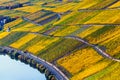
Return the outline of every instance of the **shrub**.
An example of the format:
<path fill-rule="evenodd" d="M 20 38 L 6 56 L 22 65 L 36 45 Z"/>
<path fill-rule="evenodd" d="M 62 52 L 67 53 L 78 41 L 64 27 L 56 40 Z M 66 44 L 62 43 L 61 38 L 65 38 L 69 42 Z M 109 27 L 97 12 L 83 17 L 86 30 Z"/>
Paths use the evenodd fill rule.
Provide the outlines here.
<path fill-rule="evenodd" d="M 45 69 L 45 75 L 48 79 L 48 76 L 52 73 L 47 69 Z"/>
<path fill-rule="evenodd" d="M 39 66 L 38 70 L 42 73 L 44 73 L 46 68 L 42 65 L 39 65 Z"/>

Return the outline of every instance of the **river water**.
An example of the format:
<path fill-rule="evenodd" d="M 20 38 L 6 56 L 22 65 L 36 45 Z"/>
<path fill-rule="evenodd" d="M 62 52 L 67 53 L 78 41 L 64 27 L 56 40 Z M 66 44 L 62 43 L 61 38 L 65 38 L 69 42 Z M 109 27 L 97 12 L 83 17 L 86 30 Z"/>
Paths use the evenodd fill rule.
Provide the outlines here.
<path fill-rule="evenodd" d="M 23 63 L 22 62 L 11 59 L 10 57 L 6 55 L 7 56 L 1 55 L 0 56 L 0 80 L 46 80 L 45 75 L 40 73 L 38 70 L 31 67 L 30 66 Z"/>

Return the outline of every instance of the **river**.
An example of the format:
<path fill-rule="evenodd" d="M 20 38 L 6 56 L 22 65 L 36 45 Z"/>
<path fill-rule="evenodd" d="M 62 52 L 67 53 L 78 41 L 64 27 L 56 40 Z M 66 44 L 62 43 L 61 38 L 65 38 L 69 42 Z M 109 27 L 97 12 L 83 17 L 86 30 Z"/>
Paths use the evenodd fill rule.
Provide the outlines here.
<path fill-rule="evenodd" d="M 1 55 L 0 56 L 0 80 L 46 80 L 45 75 L 39 72 L 38 70 L 31 67 L 30 66 L 23 63 L 22 62 L 11 59 L 10 57 L 6 55 L 7 56 Z"/>

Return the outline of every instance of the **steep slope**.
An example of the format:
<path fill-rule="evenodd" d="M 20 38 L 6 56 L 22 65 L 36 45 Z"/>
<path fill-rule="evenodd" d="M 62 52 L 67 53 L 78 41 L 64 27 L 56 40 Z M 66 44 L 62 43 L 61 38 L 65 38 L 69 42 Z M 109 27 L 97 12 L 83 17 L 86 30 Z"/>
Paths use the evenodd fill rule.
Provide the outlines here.
<path fill-rule="evenodd" d="M 33 5 L 27 6 L 24 7 L 11 10 L 1 10 L 0 13 L 3 15 L 14 16 L 18 16 L 21 17 L 12 22 L 5 25 L 4 30 L 0 32 L 0 45 L 4 46 L 8 46 L 33 53 L 34 55 L 38 56 L 43 59 L 52 63 L 58 67 L 72 80 L 119 80 L 119 72 L 120 74 L 119 67 L 119 63 L 106 58 L 101 55 L 95 50 L 91 47 L 77 40 L 71 38 L 67 38 L 64 36 L 77 36 L 87 41 L 92 44 L 96 45 L 99 47 L 108 54 L 114 57 L 119 59 L 120 55 L 119 56 L 120 50 L 120 43 L 119 39 L 120 35 L 120 17 L 119 19 L 120 13 L 119 14 L 120 10 L 114 7 L 120 7 L 119 0 L 85 0 L 78 2 L 66 2 L 68 1 L 59 2 L 53 1 L 47 2 L 47 0 L 41 1 L 39 1 L 35 0 Z M 49 17 L 57 14 L 61 16 L 59 20 L 57 19 L 53 20 Z M 46 22 L 51 22 L 49 23 L 45 23 L 41 25 L 36 25 L 36 23 L 38 23 L 42 21 L 44 22 L 44 21 L 49 18 L 51 19 Z M 10 32 L 6 32 L 6 28 L 10 27 Z M 25 20 L 24 21 L 23 16 L 27 18 L 29 20 Z M 30 12 L 26 9 L 31 8 Z M 47 3 L 45 6 L 41 6 L 46 3 Z M 45 14 L 44 11 L 49 11 Z M 53 7 L 47 7 L 49 6 L 55 6 Z M 43 8 L 45 10 L 42 12 Z M 10 13 L 14 13 L 15 14 L 10 14 Z M 113 9 L 110 8 L 115 8 Z M 111 75 L 110 77 L 108 76 Z"/>

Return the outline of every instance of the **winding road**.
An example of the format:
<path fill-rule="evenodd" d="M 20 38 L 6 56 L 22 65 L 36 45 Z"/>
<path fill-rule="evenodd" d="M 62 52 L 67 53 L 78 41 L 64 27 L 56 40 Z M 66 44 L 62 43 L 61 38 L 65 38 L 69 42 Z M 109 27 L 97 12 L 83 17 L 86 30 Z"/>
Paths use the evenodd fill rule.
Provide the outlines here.
<path fill-rule="evenodd" d="M 54 65 L 40 58 L 35 56 L 30 53 L 29 52 L 25 53 L 22 51 L 18 50 L 14 48 L 8 47 L 0 47 L 9 51 L 15 50 L 16 51 L 20 54 L 25 56 L 36 61 L 46 67 L 51 73 L 55 75 L 55 77 L 59 80 L 69 80 L 66 75 L 65 75 Z"/>
<path fill-rule="evenodd" d="M 120 26 L 120 24 L 108 24 L 96 23 L 92 23 L 88 24 L 64 24 L 54 25 L 57 26 Z"/>
<path fill-rule="evenodd" d="M 29 52 L 25 53 L 22 51 L 9 47 L 1 47 L 9 51 L 15 50 L 19 52 L 19 54 L 26 56 L 31 59 L 32 59 L 45 66 L 51 73 L 55 75 L 55 77 L 59 80 L 69 80 L 67 76 L 60 71 L 62 70 L 60 70 L 54 65 L 40 58 L 35 56 L 30 53 Z M 114 61 L 120 62 L 120 59 L 115 58 L 111 56 L 108 54 L 98 46 L 90 43 L 87 41 L 79 37 L 75 36 L 59 36 L 49 35 L 49 33 L 51 33 L 54 29 L 54 31 L 60 27 L 58 26 L 66 26 L 66 23 L 65 25 L 54 25 L 57 26 L 53 28 L 48 31 L 47 31 L 44 33 L 30 32 L 28 32 L 33 34 L 40 35 L 41 35 L 53 37 L 65 38 L 70 39 L 68 38 L 73 39 L 79 41 L 91 47 L 97 52 L 104 57 Z M 78 26 L 76 25 L 81 26 L 106 26 L 104 25 L 113 26 L 120 26 L 120 24 L 74 24 L 70 25 L 68 24 L 67 26 L 76 26 L 74 25 Z M 90 9 L 92 10 L 88 9 L 90 10 L 84 9 L 80 9 L 77 11 L 88 11 L 103 10 L 113 10 L 117 8 L 112 8 L 110 9 L 94 9 L 96 10 Z M 30 20 L 24 17 L 21 18 L 24 20 L 26 20 L 37 25 L 41 26 L 41 25 Z M 117 9 L 119 9 L 118 7 Z"/>
<path fill-rule="evenodd" d="M 81 42 L 91 47 L 97 52 L 98 52 L 98 54 L 102 55 L 104 57 L 114 61 L 120 62 L 120 59 L 115 58 L 111 56 L 99 47 L 99 46 L 92 44 L 85 40 L 77 36 L 57 36 L 49 35 L 41 33 L 34 32 L 30 32 L 30 33 L 38 35 L 48 36 L 55 37 L 53 38 L 57 37 L 62 38 L 60 37 L 65 38 L 67 38 L 68 40 L 68 38 L 76 40 Z"/>
<path fill-rule="evenodd" d="M 53 25 L 56 27 L 55 30 L 59 27 L 62 26 L 120 26 L 120 24 L 108 24 L 104 23 L 106 24 L 98 23 L 91 23 L 89 24 L 65 24 Z M 22 17 L 23 20 L 27 21 L 39 26 L 43 26 L 39 24 L 32 21 L 25 17 Z"/>
<path fill-rule="evenodd" d="M 64 38 L 71 38 L 79 41 L 91 47 L 95 50 L 101 55 L 104 57 L 114 61 L 120 62 L 120 59 L 115 58 L 111 56 L 108 54 L 98 46 L 93 44 L 91 44 L 83 39 L 79 37 L 75 36 L 67 36 Z"/>
<path fill-rule="evenodd" d="M 73 39 L 81 42 L 91 47 L 99 54 L 104 57 L 114 61 L 120 62 L 120 59 L 115 58 L 111 56 L 108 54 L 98 46 L 90 43 L 87 41 L 79 37 L 75 36 L 59 36 L 49 35 L 50 32 L 51 34 L 51 32 L 56 30 L 57 29 L 61 26 L 120 26 L 120 24 L 101 24 L 98 23 L 94 24 L 67 24 L 55 25 L 55 27 L 43 33 L 31 32 L 28 33 L 39 35 L 48 36 L 52 37 L 67 38 Z M 56 76 L 58 80 L 69 80 L 66 75 L 63 74 L 57 67 L 50 63 L 45 61 L 46 60 L 44 60 L 33 55 L 29 53 L 28 54 L 27 56 L 31 58 L 36 60 L 37 61 L 41 64 L 42 64 L 47 68 Z M 110 8 L 100 9 L 93 9 L 95 10 L 91 9 L 92 10 L 88 9 L 90 10 L 86 9 L 80 9 L 77 11 L 89 11 L 104 10 L 112 10 L 119 9 L 119 7 L 117 8 L 112 8 L 108 9 Z M 37 25 L 42 26 L 24 17 L 22 17 L 22 19 L 28 21 Z M 26 55 L 24 52 L 20 51 L 21 55 Z M 6 48 L 11 50 L 11 48 L 7 47 Z"/>
<path fill-rule="evenodd" d="M 18 50 L 14 48 L 8 47 L 1 47 L 9 51 L 16 50 L 18 51 L 16 52 L 18 52 L 22 55 L 27 56 L 29 58 L 34 60 L 43 65 L 51 72 L 55 75 L 58 80 L 69 80 L 67 76 L 63 73 L 60 71 L 62 70 L 60 70 L 54 65 L 40 58 L 35 56 L 30 53 L 29 52 L 25 53 L 22 51 Z M 60 37 L 65 38 L 67 38 L 68 40 L 68 38 L 76 40 L 81 42 L 91 47 L 95 50 L 101 55 L 104 57 L 114 61 L 120 62 L 120 59 L 115 58 L 111 56 L 102 50 L 99 46 L 92 44 L 91 44 L 87 41 L 79 37 L 75 36 L 58 36 L 48 35 L 41 33 L 42 34 L 35 32 L 30 32 L 28 33 L 39 35 L 48 36 L 55 37 L 53 38 L 57 37 L 62 38 Z"/>
<path fill-rule="evenodd" d="M 99 11 L 112 10 L 114 10 L 119 9 L 120 11 L 120 7 L 114 7 L 116 8 L 112 8 L 100 9 L 78 9 L 78 12 L 88 12 Z"/>

